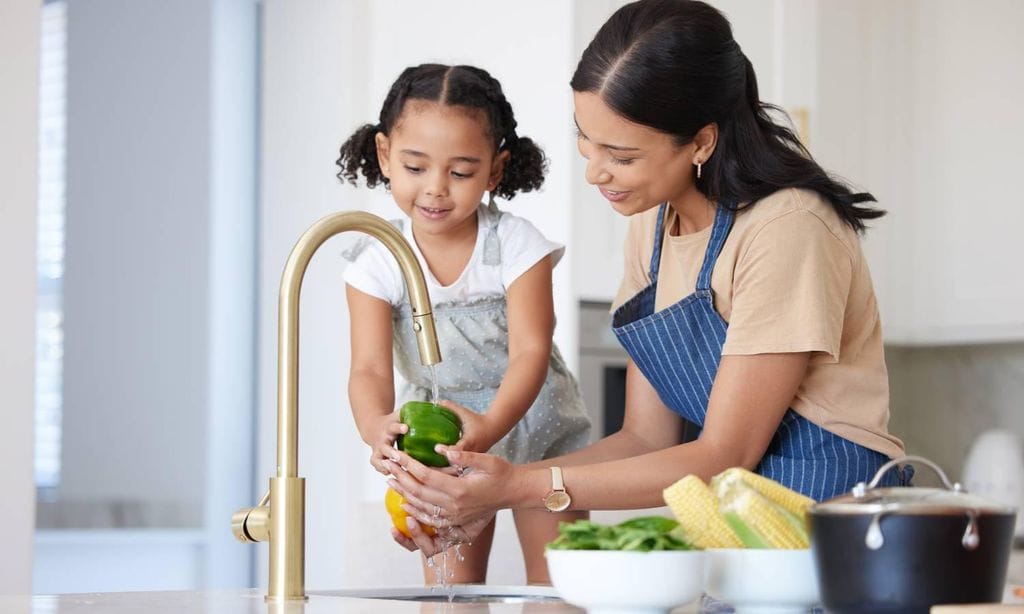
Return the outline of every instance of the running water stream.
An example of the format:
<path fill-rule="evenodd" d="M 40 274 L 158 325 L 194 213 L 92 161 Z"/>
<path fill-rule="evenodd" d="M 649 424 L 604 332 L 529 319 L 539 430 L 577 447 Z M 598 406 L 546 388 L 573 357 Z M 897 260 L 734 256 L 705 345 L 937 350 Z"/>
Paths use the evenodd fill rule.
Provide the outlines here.
<path fill-rule="evenodd" d="M 441 537 L 443 549 L 440 564 L 436 563 L 434 559 L 435 555 L 427 558 L 427 566 L 435 569 L 435 584 L 430 589 L 440 588 L 446 591 L 449 603 L 454 599 L 454 586 L 450 581 L 454 573 L 454 568 L 449 571 L 449 550 L 454 546 L 454 558 L 453 565 L 465 560 L 460 551 L 461 545 L 453 543 L 452 528 L 439 528 L 436 533 Z M 429 366 L 432 387 L 430 403 L 437 404 L 440 399 L 439 389 L 436 371 L 436 365 Z M 439 519 L 439 509 L 435 506 L 433 518 L 435 525 Z"/>

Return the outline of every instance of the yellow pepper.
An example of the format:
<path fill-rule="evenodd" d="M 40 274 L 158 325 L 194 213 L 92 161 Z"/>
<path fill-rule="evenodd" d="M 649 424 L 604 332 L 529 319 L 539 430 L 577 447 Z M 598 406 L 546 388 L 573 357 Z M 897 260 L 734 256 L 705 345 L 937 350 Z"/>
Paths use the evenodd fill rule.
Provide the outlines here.
<path fill-rule="evenodd" d="M 388 488 L 386 492 L 384 500 L 386 509 L 392 520 L 394 526 L 403 534 L 408 537 L 412 537 L 407 524 L 408 513 L 401 507 L 406 501 L 404 497 L 392 488 Z M 433 536 L 436 532 L 434 528 L 428 525 L 421 524 L 420 526 L 424 533 Z"/>

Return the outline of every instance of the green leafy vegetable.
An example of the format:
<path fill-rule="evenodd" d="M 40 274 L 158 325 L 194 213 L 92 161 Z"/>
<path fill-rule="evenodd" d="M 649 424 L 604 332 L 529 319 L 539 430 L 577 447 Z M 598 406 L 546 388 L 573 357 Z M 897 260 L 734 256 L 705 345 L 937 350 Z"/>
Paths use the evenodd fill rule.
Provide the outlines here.
<path fill-rule="evenodd" d="M 677 521 L 663 516 L 651 516 L 634 518 L 616 525 L 604 525 L 587 520 L 581 520 L 570 523 L 559 523 L 559 537 L 547 545 L 548 549 L 565 550 L 615 550 L 638 551 L 673 550 L 691 550 L 695 548 L 684 539 Z"/>

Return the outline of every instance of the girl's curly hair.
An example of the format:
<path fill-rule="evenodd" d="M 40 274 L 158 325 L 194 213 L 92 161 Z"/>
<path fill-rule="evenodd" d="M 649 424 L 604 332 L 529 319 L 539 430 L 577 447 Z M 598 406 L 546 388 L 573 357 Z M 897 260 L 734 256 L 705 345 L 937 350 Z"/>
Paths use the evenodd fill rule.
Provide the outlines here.
<path fill-rule="evenodd" d="M 406 68 L 392 85 L 382 106 L 377 125 L 366 124 L 360 127 L 342 144 L 337 162 L 339 179 L 357 185 L 360 173 L 365 179 L 366 185 L 372 188 L 379 184 L 388 185 L 388 179 L 382 174 L 378 161 L 375 136 L 378 132 L 389 134 L 398 121 L 407 100 L 427 100 L 450 106 L 459 106 L 483 111 L 488 121 L 487 133 L 493 141 L 496 152 L 508 151 L 510 156 L 502 178 L 493 193 L 505 199 L 512 199 L 517 193 L 531 191 L 541 187 L 547 167 L 547 160 L 541 148 L 531 138 L 519 136 L 516 132 L 517 123 L 499 82 L 483 69 L 465 65 L 424 64 Z"/>

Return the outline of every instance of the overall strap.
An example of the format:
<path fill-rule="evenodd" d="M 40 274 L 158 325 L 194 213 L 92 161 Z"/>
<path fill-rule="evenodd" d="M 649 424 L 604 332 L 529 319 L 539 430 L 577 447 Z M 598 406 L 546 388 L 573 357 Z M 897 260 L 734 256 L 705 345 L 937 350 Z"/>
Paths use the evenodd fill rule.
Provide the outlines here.
<path fill-rule="evenodd" d="M 649 271 L 652 283 L 657 282 L 663 239 L 663 232 L 665 216 L 668 204 L 664 203 L 659 206 L 658 216 L 654 233 L 653 248 Z"/>
<path fill-rule="evenodd" d="M 492 193 L 486 206 L 491 218 L 490 222 L 486 230 L 483 253 L 483 264 L 493 266 L 501 265 L 501 247 L 497 229 L 503 214 L 496 204 Z"/>
<path fill-rule="evenodd" d="M 723 205 L 717 205 L 711 236 L 705 253 L 704 260 L 697 281 L 696 290 L 710 290 L 711 282 L 711 275 L 720 252 L 731 229 L 735 212 Z"/>

